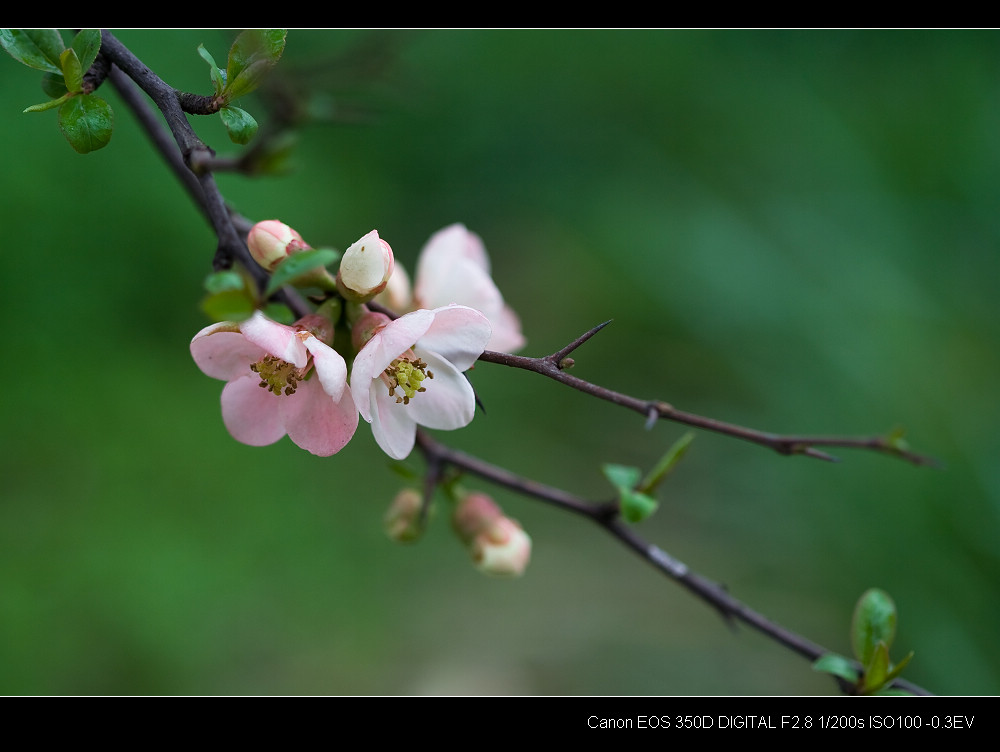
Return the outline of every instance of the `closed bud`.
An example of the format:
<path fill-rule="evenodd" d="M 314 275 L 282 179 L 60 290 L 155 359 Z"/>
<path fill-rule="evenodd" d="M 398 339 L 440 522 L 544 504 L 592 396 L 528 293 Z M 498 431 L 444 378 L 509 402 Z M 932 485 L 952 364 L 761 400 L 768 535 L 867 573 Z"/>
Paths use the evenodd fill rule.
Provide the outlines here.
<path fill-rule="evenodd" d="M 349 300 L 364 302 L 370 300 L 385 289 L 394 268 L 394 258 L 390 245 L 379 237 L 377 231 L 373 230 L 354 243 L 345 251 L 341 260 L 337 278 L 338 291 Z"/>
<path fill-rule="evenodd" d="M 411 488 L 404 488 L 397 494 L 385 516 L 384 521 L 385 531 L 390 538 L 399 542 L 412 542 L 419 538 L 422 533 L 421 516 L 423 502 L 421 492 Z"/>
<path fill-rule="evenodd" d="M 455 531 L 468 548 L 477 569 L 486 574 L 498 576 L 519 576 L 524 572 L 530 559 L 531 549 L 531 539 L 516 521 L 504 516 L 498 505 L 487 495 L 480 493 L 470 493 L 459 502 L 455 509 L 452 520 Z"/>
<path fill-rule="evenodd" d="M 299 233 L 287 225 L 277 220 L 267 220 L 255 224 L 249 233 L 247 243 L 251 255 L 258 264 L 268 271 L 272 271 L 286 258 L 296 252 L 310 249 Z"/>
<path fill-rule="evenodd" d="M 469 547 L 475 566 L 483 573 L 498 576 L 519 576 L 523 574 L 529 562 L 531 553 L 531 539 L 516 521 L 506 517 L 500 517 L 485 531 L 477 536 Z"/>

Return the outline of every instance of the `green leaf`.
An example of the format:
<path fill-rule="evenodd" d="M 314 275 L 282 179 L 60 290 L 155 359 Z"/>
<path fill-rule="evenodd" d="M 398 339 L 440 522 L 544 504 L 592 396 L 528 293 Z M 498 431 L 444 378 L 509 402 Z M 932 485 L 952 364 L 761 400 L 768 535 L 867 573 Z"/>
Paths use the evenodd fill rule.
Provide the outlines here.
<path fill-rule="evenodd" d="M 210 274 L 204 281 L 204 287 L 210 293 L 216 293 L 233 290 L 241 290 L 246 288 L 246 281 L 244 277 L 240 272 L 233 270 L 225 270 Z"/>
<path fill-rule="evenodd" d="M 314 269 L 326 266 L 334 262 L 339 258 L 339 254 L 331 249 L 314 249 L 298 252 L 282 261 L 275 270 L 265 290 L 265 297 L 269 297 L 281 287 L 292 282 L 297 278 Z"/>
<path fill-rule="evenodd" d="M 93 64 L 99 52 L 102 42 L 100 29 L 84 29 L 79 32 L 74 39 L 71 45 L 79 60 L 82 68 L 85 74 Z"/>
<path fill-rule="evenodd" d="M 216 95 L 220 95 L 225 87 L 225 71 L 221 70 L 216 63 L 213 57 L 202 44 L 197 47 L 198 54 L 210 65 L 210 75 L 213 82 L 214 91 Z"/>
<path fill-rule="evenodd" d="M 45 73 L 42 78 L 41 85 L 43 91 L 53 99 L 59 99 L 66 95 L 68 91 L 64 78 L 61 73 Z"/>
<path fill-rule="evenodd" d="M 77 93 L 82 92 L 82 85 L 83 69 L 75 50 L 70 48 L 63 51 L 60 57 L 60 61 L 64 78 L 67 88 L 70 92 Z"/>
<path fill-rule="evenodd" d="M 241 321 L 251 316 L 255 309 L 255 302 L 245 288 L 238 290 L 226 290 L 209 295 L 201 302 L 201 309 L 214 321 Z"/>
<path fill-rule="evenodd" d="M 249 93 L 258 87 L 261 79 L 279 60 L 284 49 L 287 29 L 250 29 L 241 33 L 234 42 L 230 50 L 227 67 L 227 86 L 225 92 L 227 102 Z"/>
<path fill-rule="evenodd" d="M 611 484 L 618 489 L 632 489 L 638 484 L 642 474 L 640 468 L 608 463 L 601 466 L 602 471 Z"/>
<path fill-rule="evenodd" d="M 664 478 L 669 474 L 684 455 L 695 437 L 694 432 L 688 432 L 681 437 L 671 446 L 653 469 L 647 475 L 637 489 L 644 493 L 652 493 Z"/>
<path fill-rule="evenodd" d="M 13 57 L 20 62 L 32 68 L 52 73 L 61 73 L 60 55 L 65 48 L 63 40 L 57 29 L 0 29 L 0 45 Z"/>
<path fill-rule="evenodd" d="M 622 489 L 620 493 L 620 508 L 622 516 L 630 523 L 637 523 L 643 521 L 654 513 L 658 506 L 658 502 L 652 498 L 637 491 Z"/>
<path fill-rule="evenodd" d="M 851 632 L 852 649 L 863 666 L 869 666 L 879 643 L 883 643 L 887 649 L 891 647 L 895 636 L 897 616 L 895 605 L 889 595 L 880 589 L 872 588 L 863 594 L 856 605 L 852 621 Z"/>
<path fill-rule="evenodd" d="M 269 303 L 261 310 L 265 315 L 272 320 L 282 324 L 290 325 L 296 321 L 297 317 L 291 309 L 284 303 Z"/>
<path fill-rule="evenodd" d="M 239 108 L 231 106 L 225 106 L 219 112 L 220 116 L 230 138 L 235 143 L 242 145 L 249 143 L 257 132 L 258 125 L 255 119 L 247 112 Z"/>
<path fill-rule="evenodd" d="M 900 662 L 891 667 L 887 675 L 886 680 L 887 682 L 891 682 L 900 675 L 903 669 L 910 662 L 914 655 L 914 651 L 910 651 Z"/>
<path fill-rule="evenodd" d="M 75 95 L 69 92 L 64 92 L 62 96 L 57 99 L 51 100 L 47 102 L 34 105 L 28 107 L 23 110 L 24 113 L 45 111 L 59 106 Z"/>
<path fill-rule="evenodd" d="M 879 641 L 873 650 L 870 663 L 865 665 L 865 671 L 863 693 L 868 694 L 875 692 L 885 684 L 888 676 L 889 662 L 888 646 L 883 642 Z"/>
<path fill-rule="evenodd" d="M 902 689 L 891 687 L 884 687 L 873 693 L 874 696 L 904 696 L 911 697 L 915 695 L 913 693 Z"/>
<path fill-rule="evenodd" d="M 68 99 L 59 109 L 59 126 L 64 135 L 74 149 L 80 153 L 87 153 L 105 147 L 112 136 L 113 116 L 110 106 L 102 99 L 94 95 L 78 95 Z"/>
<path fill-rule="evenodd" d="M 853 662 L 847 658 L 841 655 L 833 653 L 827 653 L 819 658 L 812 664 L 812 668 L 817 671 L 831 674 L 841 678 L 853 684 L 857 683 L 859 674 Z"/>

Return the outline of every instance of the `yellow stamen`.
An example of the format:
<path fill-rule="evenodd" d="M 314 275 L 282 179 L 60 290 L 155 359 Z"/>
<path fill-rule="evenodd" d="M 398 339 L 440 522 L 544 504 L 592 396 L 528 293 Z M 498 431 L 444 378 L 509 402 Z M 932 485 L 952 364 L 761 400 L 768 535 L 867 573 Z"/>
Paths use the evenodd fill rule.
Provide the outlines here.
<path fill-rule="evenodd" d="M 387 386 L 390 397 L 395 397 L 396 403 L 408 405 L 410 400 L 418 393 L 427 391 L 422 383 L 426 378 L 433 379 L 433 373 L 427 369 L 427 363 L 421 359 L 405 353 L 399 357 L 393 360 L 380 377 Z M 396 395 L 397 390 L 401 391 L 403 396 Z"/>
<path fill-rule="evenodd" d="M 250 365 L 251 371 L 259 375 L 261 380 L 258 386 L 265 388 L 272 393 L 279 396 L 283 394 L 289 396 L 295 393 L 299 381 L 304 379 L 306 368 L 301 369 L 297 368 L 292 364 L 271 355 L 266 355 L 258 361 Z"/>

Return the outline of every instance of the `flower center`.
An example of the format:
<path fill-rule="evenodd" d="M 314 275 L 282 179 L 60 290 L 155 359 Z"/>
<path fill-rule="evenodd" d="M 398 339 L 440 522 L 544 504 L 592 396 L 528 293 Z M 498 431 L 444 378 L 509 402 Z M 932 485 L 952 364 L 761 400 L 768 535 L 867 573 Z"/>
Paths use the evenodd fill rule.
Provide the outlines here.
<path fill-rule="evenodd" d="M 434 378 L 433 372 L 427 369 L 427 363 L 408 352 L 393 360 L 380 377 L 387 386 L 390 397 L 395 397 L 396 403 L 408 404 L 417 392 L 425 392 L 426 388 L 421 385 L 425 378 L 430 379 Z M 396 394 L 397 389 L 402 393 L 403 397 Z"/>
<path fill-rule="evenodd" d="M 304 379 L 306 368 L 299 369 L 292 364 L 271 355 L 266 355 L 258 361 L 250 365 L 250 369 L 259 376 L 261 380 L 258 386 L 266 389 L 276 395 L 291 395 L 296 391 L 299 381 Z"/>

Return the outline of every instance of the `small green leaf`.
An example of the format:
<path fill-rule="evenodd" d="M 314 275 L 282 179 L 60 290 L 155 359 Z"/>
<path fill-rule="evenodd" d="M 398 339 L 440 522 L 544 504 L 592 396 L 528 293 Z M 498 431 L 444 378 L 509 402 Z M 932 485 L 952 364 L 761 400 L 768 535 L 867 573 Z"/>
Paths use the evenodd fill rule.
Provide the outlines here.
<path fill-rule="evenodd" d="M 883 643 L 887 649 L 891 647 L 895 636 L 897 617 L 895 605 L 889 595 L 880 589 L 872 588 L 863 594 L 856 605 L 851 625 L 851 642 L 854 653 L 863 666 L 869 666 L 879 643 Z"/>
<path fill-rule="evenodd" d="M 603 465 L 601 469 L 605 476 L 614 487 L 618 489 L 634 489 L 639 482 L 642 476 L 640 468 L 608 463 Z"/>
<path fill-rule="evenodd" d="M 622 516 L 630 523 L 637 523 L 643 521 L 654 513 L 658 506 L 658 502 L 650 497 L 637 491 L 622 489 L 620 493 L 620 508 Z"/>
<path fill-rule="evenodd" d="M 201 309 L 214 321 L 241 321 L 251 316 L 255 309 L 255 303 L 248 291 L 244 289 L 238 290 L 226 290 L 209 295 L 201 302 Z"/>
<path fill-rule="evenodd" d="M 326 266 L 334 262 L 339 258 L 339 254 L 331 249 L 316 249 L 302 251 L 290 256 L 280 263 L 274 272 L 265 291 L 265 297 L 269 297 L 281 287 L 292 282 L 297 278 L 314 269 Z"/>
<path fill-rule="evenodd" d="M 213 57 L 202 44 L 198 46 L 197 50 L 199 54 L 210 66 L 210 75 L 213 82 L 214 91 L 216 95 L 220 95 L 225 87 L 225 72 L 218 67 Z"/>
<path fill-rule="evenodd" d="M 244 277 L 240 272 L 233 270 L 225 270 L 210 274 L 204 281 L 204 287 L 210 293 L 216 293 L 233 290 L 241 290 L 246 288 L 246 281 Z"/>
<path fill-rule="evenodd" d="M 57 29 L 0 29 L 0 44 L 13 58 L 32 68 L 52 73 L 61 73 L 60 56 L 65 47 L 62 37 Z"/>
<path fill-rule="evenodd" d="M 889 657 L 888 648 L 884 642 L 879 641 L 876 645 L 872 653 L 870 663 L 865 666 L 865 671 L 863 691 L 866 694 L 873 693 L 884 685 L 887 679 L 889 666 Z"/>
<path fill-rule="evenodd" d="M 94 95 L 79 95 L 68 99 L 59 109 L 59 125 L 62 132 L 73 148 L 80 153 L 87 153 L 105 147 L 112 136 L 113 116 L 110 106 L 102 99 Z"/>
<path fill-rule="evenodd" d="M 684 455 L 696 435 L 692 432 L 688 432 L 681 437 L 671 446 L 653 469 L 647 475 L 639 486 L 637 490 L 647 494 L 652 493 L 665 477 L 669 474 Z"/>
<path fill-rule="evenodd" d="M 233 142 L 242 145 L 249 143 L 257 132 L 258 125 L 255 119 L 247 112 L 239 108 L 231 106 L 226 106 L 219 110 L 220 116 L 230 138 Z"/>
<path fill-rule="evenodd" d="M 890 682 L 897 678 L 905 667 L 911 660 L 915 653 L 911 650 L 900 662 L 891 667 L 885 681 Z"/>
<path fill-rule="evenodd" d="M 77 93 L 82 92 L 82 86 L 83 68 L 75 50 L 70 48 L 63 51 L 60 57 L 61 66 L 64 78 L 67 88 L 70 92 Z"/>
<path fill-rule="evenodd" d="M 62 96 L 57 99 L 51 100 L 47 102 L 34 105 L 28 107 L 23 110 L 24 113 L 45 111 L 59 106 L 75 95 L 69 92 L 64 92 Z"/>
<path fill-rule="evenodd" d="M 53 99 L 58 99 L 67 94 L 68 90 L 66 86 L 65 80 L 61 73 L 45 73 L 42 78 L 41 85 L 43 91 Z"/>
<path fill-rule="evenodd" d="M 75 51 L 85 74 L 93 64 L 99 52 L 101 45 L 101 29 L 83 29 L 75 36 L 71 46 Z"/>
<path fill-rule="evenodd" d="M 289 325 L 295 322 L 297 317 L 291 309 L 286 304 L 274 302 L 275 303 L 269 303 L 261 310 L 265 315 L 272 320 L 278 323 Z"/>
<path fill-rule="evenodd" d="M 884 687 L 873 693 L 874 696 L 904 696 L 911 697 L 915 695 L 913 693 L 902 689 L 891 687 Z"/>
<path fill-rule="evenodd" d="M 227 68 L 227 86 L 225 92 L 227 102 L 249 93 L 258 87 L 261 79 L 279 60 L 284 48 L 287 30 L 283 29 L 250 29 L 241 33 L 234 42 L 229 53 Z"/>
<path fill-rule="evenodd" d="M 853 684 L 857 683 L 859 674 L 853 662 L 841 655 L 833 653 L 827 653 L 822 656 L 812 664 L 812 668 L 817 671 L 828 673 L 841 678 Z"/>

